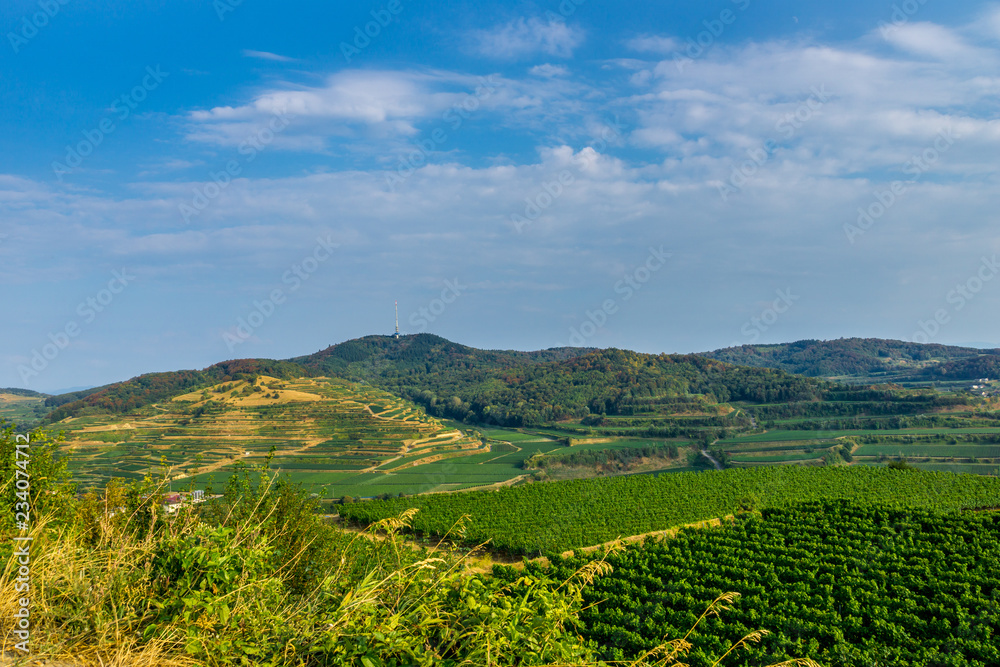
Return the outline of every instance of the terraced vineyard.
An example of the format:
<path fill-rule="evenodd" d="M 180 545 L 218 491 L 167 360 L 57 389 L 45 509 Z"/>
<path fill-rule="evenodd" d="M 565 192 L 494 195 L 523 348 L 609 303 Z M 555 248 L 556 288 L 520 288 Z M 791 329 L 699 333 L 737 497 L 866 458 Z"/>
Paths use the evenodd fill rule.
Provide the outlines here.
<path fill-rule="evenodd" d="M 334 495 L 365 495 L 447 489 L 459 486 L 440 470 L 484 456 L 495 456 L 482 442 L 441 424 L 418 409 L 376 388 L 323 378 L 280 380 L 265 376 L 255 380 L 223 383 L 152 405 L 124 416 L 96 415 L 66 419 L 54 426 L 67 432 L 65 448 L 74 476 L 84 486 L 96 484 L 111 477 L 137 478 L 149 473 L 160 474 L 167 468 L 173 483 L 204 485 L 213 477 L 219 483 L 227 477 L 236 462 L 262 463 L 274 447 L 272 468 L 289 474 L 295 480 L 317 487 L 327 484 Z M 466 487 L 507 479 L 484 468 L 479 476 L 465 476 Z"/>
<path fill-rule="evenodd" d="M 418 508 L 412 527 L 419 533 L 438 536 L 446 534 L 463 515 L 470 516 L 464 538 L 474 545 L 490 539 L 494 548 L 516 554 L 543 554 L 599 544 L 626 536 L 632 536 L 732 514 L 740 507 L 781 507 L 803 500 L 838 499 L 863 499 L 913 507 L 956 509 L 1000 506 L 1000 478 L 861 466 L 827 468 L 782 466 L 714 472 L 624 476 L 544 483 L 490 491 L 426 496 L 362 503 L 341 508 L 342 517 L 362 525 L 397 515 L 409 508 Z"/>
<path fill-rule="evenodd" d="M 17 390 L 24 393 L 15 393 L 8 391 L 0 390 L 0 419 L 23 426 L 33 426 L 46 412 L 44 405 L 45 395 L 33 395 L 35 392 L 24 392 L 24 390 Z"/>

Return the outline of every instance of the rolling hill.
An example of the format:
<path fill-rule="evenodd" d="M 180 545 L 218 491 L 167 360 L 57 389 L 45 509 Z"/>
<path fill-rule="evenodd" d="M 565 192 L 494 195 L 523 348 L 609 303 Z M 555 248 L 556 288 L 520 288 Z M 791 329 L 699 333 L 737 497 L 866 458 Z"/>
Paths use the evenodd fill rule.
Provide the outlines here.
<path fill-rule="evenodd" d="M 703 356 L 739 365 L 773 368 L 811 377 L 857 378 L 875 381 L 893 381 L 972 380 L 997 374 L 995 369 L 1000 368 L 1000 350 L 985 350 L 936 344 L 923 344 L 873 338 L 847 338 L 827 341 L 815 340 L 803 340 L 787 344 L 747 345 L 720 349 L 704 353 Z"/>
<path fill-rule="evenodd" d="M 695 355 L 653 355 L 614 349 L 561 348 L 535 352 L 485 351 L 458 345 L 436 336 L 422 334 L 395 339 L 384 336 L 372 336 L 340 344 L 309 356 L 291 359 L 314 372 L 363 381 L 423 404 L 432 414 L 473 422 L 515 427 L 532 426 L 595 414 L 615 414 L 632 410 L 633 404 L 654 401 L 673 403 L 692 394 L 708 395 L 709 402 L 736 400 L 765 401 L 802 400 L 817 397 L 823 383 L 767 368 L 741 368 Z"/>
<path fill-rule="evenodd" d="M 0 393 L 0 419 L 27 427 L 31 427 L 40 421 L 48 411 L 45 405 L 45 401 L 48 395 L 30 390 L 14 388 L 1 388 Z"/>
<path fill-rule="evenodd" d="M 238 463 L 269 463 L 270 467 L 310 486 L 353 487 L 368 481 L 368 489 L 391 486 L 407 493 L 462 486 L 431 478 L 421 466 L 454 458 L 490 452 L 489 444 L 448 427 L 395 397 L 370 386 L 362 386 L 337 379 L 303 377 L 288 379 L 260 375 L 244 379 L 229 379 L 191 392 L 177 392 L 165 399 L 118 414 L 93 412 L 59 421 L 66 438 L 63 448 L 75 479 L 86 487 L 115 476 L 132 480 L 148 474 L 165 475 L 174 483 L 206 485 L 213 476 L 221 485 Z"/>
<path fill-rule="evenodd" d="M 54 408 L 47 417 L 48 422 L 55 422 L 87 412 L 124 413 L 170 397 L 178 393 L 219 383 L 245 379 L 262 374 L 284 379 L 310 375 L 309 371 L 293 363 L 258 359 L 242 359 L 218 363 L 203 370 L 187 370 L 145 374 L 126 381 L 115 383 L 83 392 L 51 397 L 46 400 L 46 405 Z"/>
<path fill-rule="evenodd" d="M 714 465 L 697 450 L 712 447 L 717 463 L 739 467 L 782 464 L 829 465 L 884 462 L 888 457 L 910 457 L 923 466 L 991 473 L 995 470 L 998 427 L 989 397 L 971 393 L 842 384 L 764 366 L 764 361 L 798 368 L 811 359 L 813 370 L 874 372 L 872 363 L 908 365 L 910 376 L 955 378 L 998 375 L 997 358 L 966 348 L 916 349 L 905 343 L 857 339 L 769 346 L 734 357 L 753 361 L 759 365 L 741 366 L 700 355 L 653 355 L 615 349 L 560 348 L 533 352 L 478 350 L 432 335 L 368 336 L 286 361 L 251 359 L 226 361 L 204 369 L 149 374 L 72 396 L 24 399 L 55 406 L 47 417 L 51 429 L 66 429 L 74 471 L 89 484 L 113 476 L 133 477 L 168 468 L 170 476 L 204 483 L 210 471 L 225 477 L 238 461 L 263 462 L 270 447 L 275 446 L 275 466 L 307 484 L 334 484 L 339 495 L 366 496 L 458 489 L 535 478 L 633 472 Z M 410 449 L 418 441 L 429 443 L 424 451 Z"/>

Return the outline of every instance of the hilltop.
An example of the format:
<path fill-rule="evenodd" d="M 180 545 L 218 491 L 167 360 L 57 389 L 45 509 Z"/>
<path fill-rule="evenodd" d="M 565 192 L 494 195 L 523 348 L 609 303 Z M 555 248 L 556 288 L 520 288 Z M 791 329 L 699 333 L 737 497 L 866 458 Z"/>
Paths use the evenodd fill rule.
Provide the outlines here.
<path fill-rule="evenodd" d="M 709 394 L 711 402 L 734 400 L 768 401 L 801 400 L 818 396 L 821 382 L 796 377 L 783 371 L 760 368 L 742 368 L 696 355 L 648 354 L 616 349 L 560 348 L 534 352 L 485 351 L 456 344 L 436 336 L 422 334 L 402 337 L 371 336 L 336 345 L 313 355 L 291 359 L 314 372 L 367 382 L 422 404 L 433 414 L 467 421 L 518 427 L 582 417 L 592 414 L 618 414 L 647 399 L 671 400 L 692 394 Z"/>
<path fill-rule="evenodd" d="M 5 394 L 33 398 L 44 398 L 50 396 L 47 394 L 27 389 L 15 388 L 0 388 L 0 394 Z"/>
<path fill-rule="evenodd" d="M 260 359 L 243 359 L 221 362 L 202 370 L 186 370 L 144 374 L 128 380 L 80 392 L 46 398 L 46 406 L 54 408 L 47 418 L 48 422 L 55 422 L 87 412 L 122 413 L 142 407 L 184 392 L 221 383 L 247 379 L 262 374 L 284 379 L 311 375 L 305 368 L 288 362 Z"/>
<path fill-rule="evenodd" d="M 36 424 L 48 411 L 45 405 L 47 394 L 25 389 L 13 388 L 1 388 L 0 393 L 0 419 L 4 419 L 30 427 Z"/>
<path fill-rule="evenodd" d="M 739 365 L 774 368 L 811 377 L 857 378 L 875 381 L 915 382 L 939 380 L 954 380 L 969 381 L 984 377 L 996 376 L 1000 370 L 1000 349 L 985 350 L 937 344 L 924 344 L 874 338 L 844 338 L 835 340 L 804 340 L 783 344 L 747 345 L 718 349 L 701 355 Z"/>
<path fill-rule="evenodd" d="M 47 396 L 26 390 L 2 390 L 12 394 L 44 398 L 51 423 L 85 411 L 122 412 L 161 400 L 177 392 L 261 374 L 282 378 L 326 376 L 372 385 L 419 402 L 442 415 L 499 424 L 520 425 L 570 417 L 587 407 L 590 412 L 615 411 L 625 395 L 648 394 L 649 373 L 683 378 L 683 383 L 671 385 L 675 393 L 712 393 L 723 402 L 743 394 L 739 386 L 754 374 L 765 382 L 799 386 L 787 396 L 800 394 L 808 384 L 790 379 L 792 375 L 852 381 L 920 383 L 965 382 L 1000 376 L 1000 351 L 869 338 L 850 338 L 826 341 L 804 340 L 786 344 L 736 346 L 698 354 L 643 354 L 626 350 L 565 347 L 534 351 L 484 350 L 456 343 L 431 333 L 399 336 L 372 335 L 339 343 L 317 352 L 285 360 L 247 359 L 224 361 L 204 369 L 145 374 L 122 382 L 57 396 Z M 515 408 L 499 418 L 489 405 L 506 407 L 513 400 Z M 532 404 L 539 417 L 515 407 L 520 400 Z M 773 369 L 777 375 L 760 374 L 761 369 Z M 706 364 L 703 359 L 712 359 L 725 365 Z M 434 410 L 439 403 L 453 405 Z"/>

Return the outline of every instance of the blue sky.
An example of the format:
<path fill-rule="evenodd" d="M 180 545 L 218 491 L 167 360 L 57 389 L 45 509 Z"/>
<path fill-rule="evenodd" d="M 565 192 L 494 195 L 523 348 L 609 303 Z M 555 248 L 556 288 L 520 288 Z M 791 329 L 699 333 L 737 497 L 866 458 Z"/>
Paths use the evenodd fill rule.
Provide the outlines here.
<path fill-rule="evenodd" d="M 734 344 L 859 336 L 998 345 L 1000 191 L 996 157 L 1000 152 L 1000 4 L 972 2 L 799 3 L 758 0 L 665 3 L 549 2 L 360 2 L 7 0 L 0 8 L 0 273 L 6 298 L 0 325 L 0 385 L 47 390 L 112 382 L 150 371 L 203 367 L 230 357 L 288 358 L 361 335 L 391 332 L 396 299 L 403 333 L 432 332 L 476 347 L 534 349 L 570 344 L 664 352 L 702 351 Z"/>

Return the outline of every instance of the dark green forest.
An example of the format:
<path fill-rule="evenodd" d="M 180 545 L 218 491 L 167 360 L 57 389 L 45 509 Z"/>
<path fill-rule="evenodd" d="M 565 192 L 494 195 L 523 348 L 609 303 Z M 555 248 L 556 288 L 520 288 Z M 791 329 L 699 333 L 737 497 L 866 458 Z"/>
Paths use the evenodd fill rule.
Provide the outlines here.
<path fill-rule="evenodd" d="M 882 374 L 900 374 L 913 380 L 937 379 L 971 380 L 996 374 L 1000 367 L 1000 356 L 997 351 L 935 344 L 922 344 L 874 338 L 848 338 L 827 341 L 805 340 L 785 344 L 745 345 L 706 352 L 704 356 L 739 365 L 775 368 L 812 377 L 853 376 L 866 376 Z M 938 362 L 932 366 L 926 366 L 929 362 Z"/>

